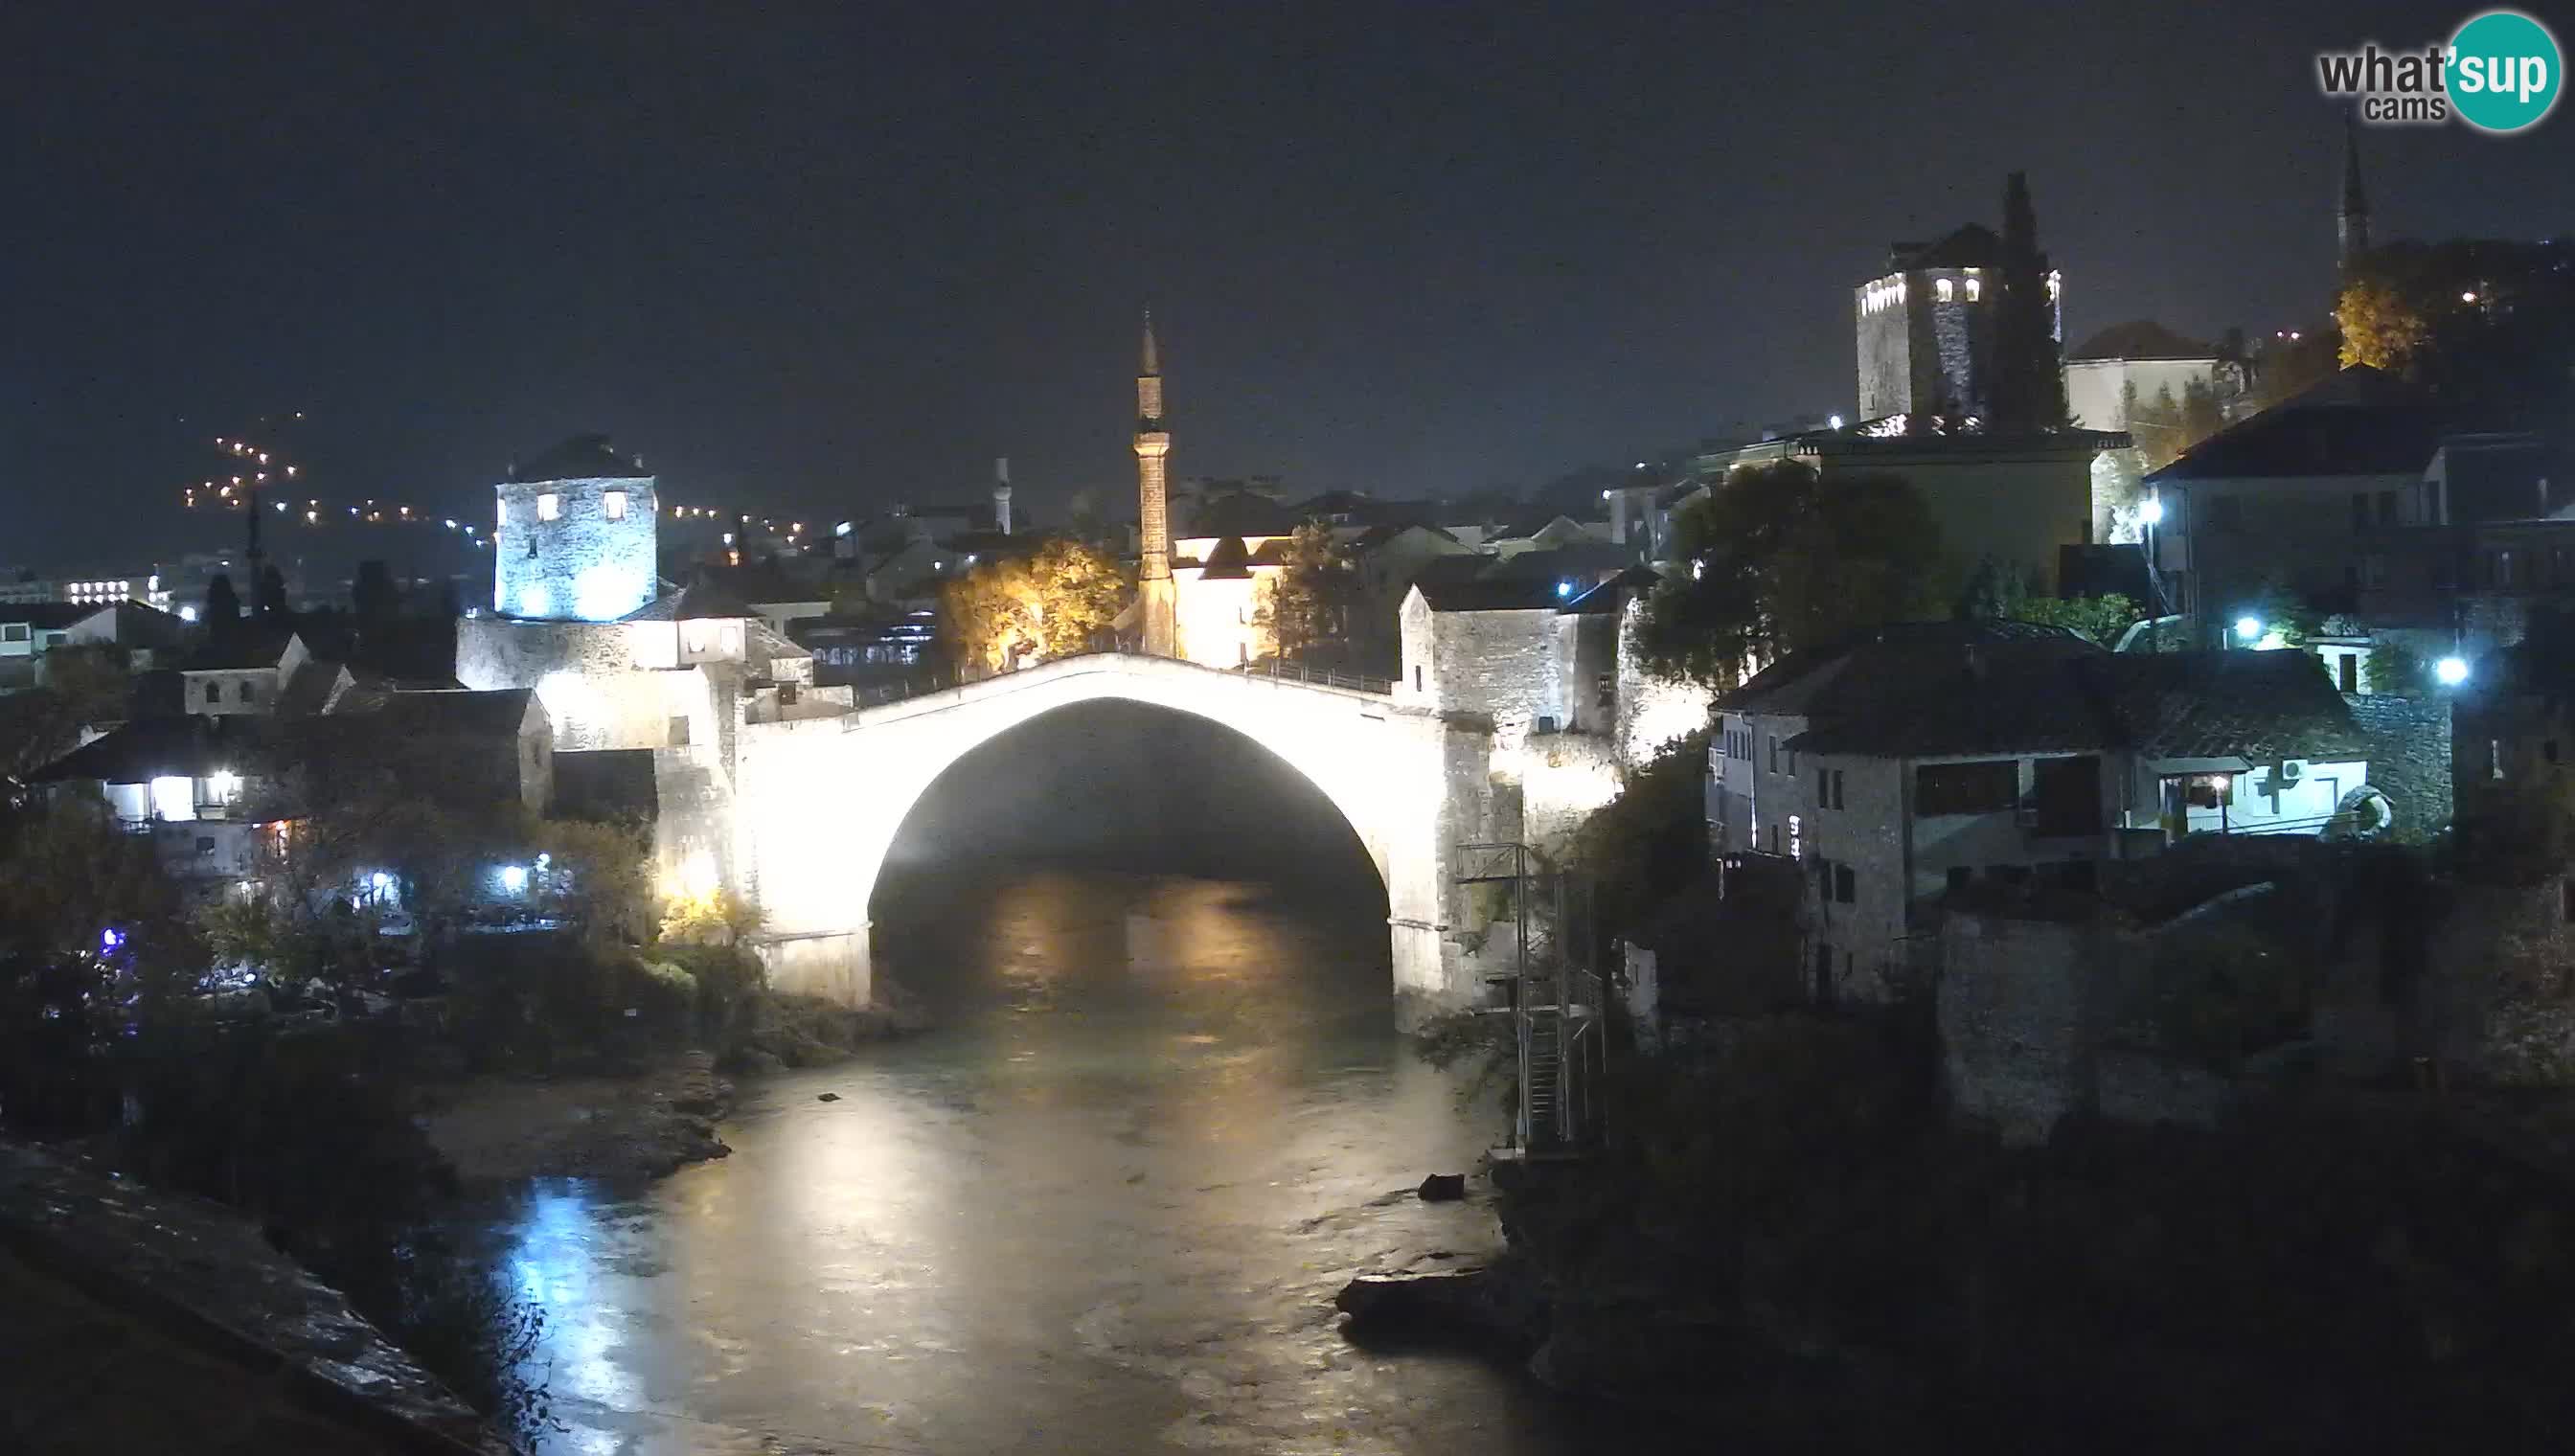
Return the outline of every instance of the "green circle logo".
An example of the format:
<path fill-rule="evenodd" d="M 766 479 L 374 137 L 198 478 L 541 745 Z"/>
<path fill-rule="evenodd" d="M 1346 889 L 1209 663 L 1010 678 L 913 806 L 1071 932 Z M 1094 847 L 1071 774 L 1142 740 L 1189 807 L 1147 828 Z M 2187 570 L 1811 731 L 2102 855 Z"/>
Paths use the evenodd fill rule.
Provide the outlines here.
<path fill-rule="evenodd" d="M 2534 125 L 2550 112 L 2562 87 L 2561 52 L 2553 35 L 2534 18 L 2514 11 L 2491 11 L 2472 18 L 2455 33 L 2444 67 L 2444 83 L 2452 106 L 2464 122 L 2487 132 L 2511 133 Z"/>

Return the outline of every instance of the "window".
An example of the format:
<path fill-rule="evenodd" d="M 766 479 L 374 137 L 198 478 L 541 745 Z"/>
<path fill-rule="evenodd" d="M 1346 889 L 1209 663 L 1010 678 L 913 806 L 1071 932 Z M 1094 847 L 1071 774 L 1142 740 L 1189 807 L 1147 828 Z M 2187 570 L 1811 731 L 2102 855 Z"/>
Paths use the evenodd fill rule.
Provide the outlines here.
<path fill-rule="evenodd" d="M 0 642 L 15 643 L 27 643 L 30 639 L 30 625 L 21 623 L 14 624 L 0 624 Z"/>
<path fill-rule="evenodd" d="M 219 704 L 222 700 L 222 688 L 219 682 L 209 681 L 205 686 L 205 701 L 209 704 Z"/>
<path fill-rule="evenodd" d="M 249 682 L 243 682 L 239 687 L 238 697 L 241 702 L 247 704 L 257 702 L 257 688 L 255 683 Z"/>
<path fill-rule="evenodd" d="M 1815 805 L 1819 808 L 1830 807 L 1829 788 L 1829 772 L 1819 767 L 1816 771 L 1816 783 L 1814 797 Z"/>
<path fill-rule="evenodd" d="M 2351 493 L 2350 500 L 2352 526 L 2355 531 L 2363 531 L 2369 527 L 2371 520 L 2371 496 L 2364 492 Z"/>
<path fill-rule="evenodd" d="M 1776 735 L 1769 735 L 1768 740 L 1768 771 L 1774 774 L 1779 771 L 1779 741 Z"/>
<path fill-rule="evenodd" d="M 1832 897 L 1837 903 L 1851 904 L 1855 898 L 1855 872 L 1847 862 L 1833 865 L 1832 874 Z"/>
<path fill-rule="evenodd" d="M 2095 834 L 2102 829 L 2101 788 L 2098 757 L 2088 756 L 2041 759 L 2033 764 L 2032 792 L 2033 832 L 2043 835 L 2072 836 Z"/>
<path fill-rule="evenodd" d="M 196 836 L 195 843 L 195 853 L 199 856 L 211 856 L 216 850 L 216 840 L 211 836 Z"/>
<path fill-rule="evenodd" d="M 505 500 L 498 503 L 496 526 L 506 527 L 509 519 L 508 502 Z"/>
<path fill-rule="evenodd" d="M 2007 760 L 1921 765 L 1915 769 L 1915 817 L 1949 814 L 2008 812 L 2018 801 L 2018 762 Z"/>
<path fill-rule="evenodd" d="M 2338 691 L 2346 695 L 2356 695 L 2359 690 L 2358 676 L 2359 654 L 2347 652 L 2336 657 Z"/>
<path fill-rule="evenodd" d="M 603 517 L 610 521 L 621 521 L 626 519 L 628 508 L 628 494 L 623 491 L 614 490 L 603 493 Z"/>
<path fill-rule="evenodd" d="M 1830 779 L 1830 803 L 1832 808 L 1841 809 L 1845 807 L 1843 787 L 1843 770 L 1831 770 Z"/>
<path fill-rule="evenodd" d="M 691 721 L 686 715 L 675 715 L 668 718 L 667 744 L 673 746 L 685 746 L 691 743 Z"/>
<path fill-rule="evenodd" d="M 1413 682 L 1412 687 L 1415 692 L 1423 692 L 1423 669 L 1417 665 L 1413 668 L 1412 675 Z"/>
<path fill-rule="evenodd" d="M 2489 779 L 2500 780 L 2505 776 L 2503 756 L 2501 752 L 2499 739 L 2489 739 L 2488 751 Z"/>
<path fill-rule="evenodd" d="M 1937 302 L 1948 303 L 1953 301 L 1954 286 L 1951 280 L 1943 278 L 1936 281 L 1935 287 Z"/>
<path fill-rule="evenodd" d="M 1979 301 L 1981 293 L 1981 279 L 1970 276 L 1965 282 L 1966 301 L 1973 303 Z"/>
<path fill-rule="evenodd" d="M 2391 490 L 2378 492 L 2376 499 L 2378 524 L 2394 526 L 2398 519 L 2398 493 Z"/>
<path fill-rule="evenodd" d="M 1596 706 L 1603 710 L 1613 709 L 1615 704 L 1615 679 L 1613 674 L 1607 673 L 1596 674 L 1595 689 L 1595 698 Z"/>
<path fill-rule="evenodd" d="M 562 500 L 561 495 L 554 493 L 542 493 L 537 498 L 537 519 L 541 522 L 551 522 L 560 519 Z"/>

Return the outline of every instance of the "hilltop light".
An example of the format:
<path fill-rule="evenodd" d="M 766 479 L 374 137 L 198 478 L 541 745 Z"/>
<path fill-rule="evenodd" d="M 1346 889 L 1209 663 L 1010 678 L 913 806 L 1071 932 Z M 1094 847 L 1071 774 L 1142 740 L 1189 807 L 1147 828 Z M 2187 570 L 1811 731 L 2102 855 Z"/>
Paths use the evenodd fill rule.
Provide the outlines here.
<path fill-rule="evenodd" d="M 2462 685 L 2470 675 L 2469 667 L 2463 658 L 2456 656 L 2446 656 L 2439 660 L 2435 666 L 2434 672 L 2437 682 L 2445 687 L 2456 687 Z"/>

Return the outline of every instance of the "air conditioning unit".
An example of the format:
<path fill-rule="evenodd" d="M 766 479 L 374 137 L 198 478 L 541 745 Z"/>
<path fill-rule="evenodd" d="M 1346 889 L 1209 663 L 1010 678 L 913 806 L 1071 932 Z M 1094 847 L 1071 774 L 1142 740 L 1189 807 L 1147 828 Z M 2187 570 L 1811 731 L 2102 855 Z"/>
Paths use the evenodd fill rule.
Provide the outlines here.
<path fill-rule="evenodd" d="M 2276 781 L 2282 784 L 2294 784 L 2300 781 L 2303 770 L 2303 763 L 2297 760 L 2286 760 L 2275 767 L 2273 775 Z"/>

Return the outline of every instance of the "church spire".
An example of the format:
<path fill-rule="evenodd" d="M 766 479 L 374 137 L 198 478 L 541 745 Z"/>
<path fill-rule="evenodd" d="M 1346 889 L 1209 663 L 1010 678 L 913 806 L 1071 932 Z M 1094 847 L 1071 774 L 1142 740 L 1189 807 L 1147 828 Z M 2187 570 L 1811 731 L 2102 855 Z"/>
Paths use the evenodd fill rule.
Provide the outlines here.
<path fill-rule="evenodd" d="M 2346 268 L 2370 247 L 2370 212 L 2362 181 L 2357 144 L 2356 122 L 2347 114 L 2345 118 L 2344 166 L 2341 201 L 2337 217 L 2338 253 L 2341 264 Z"/>

